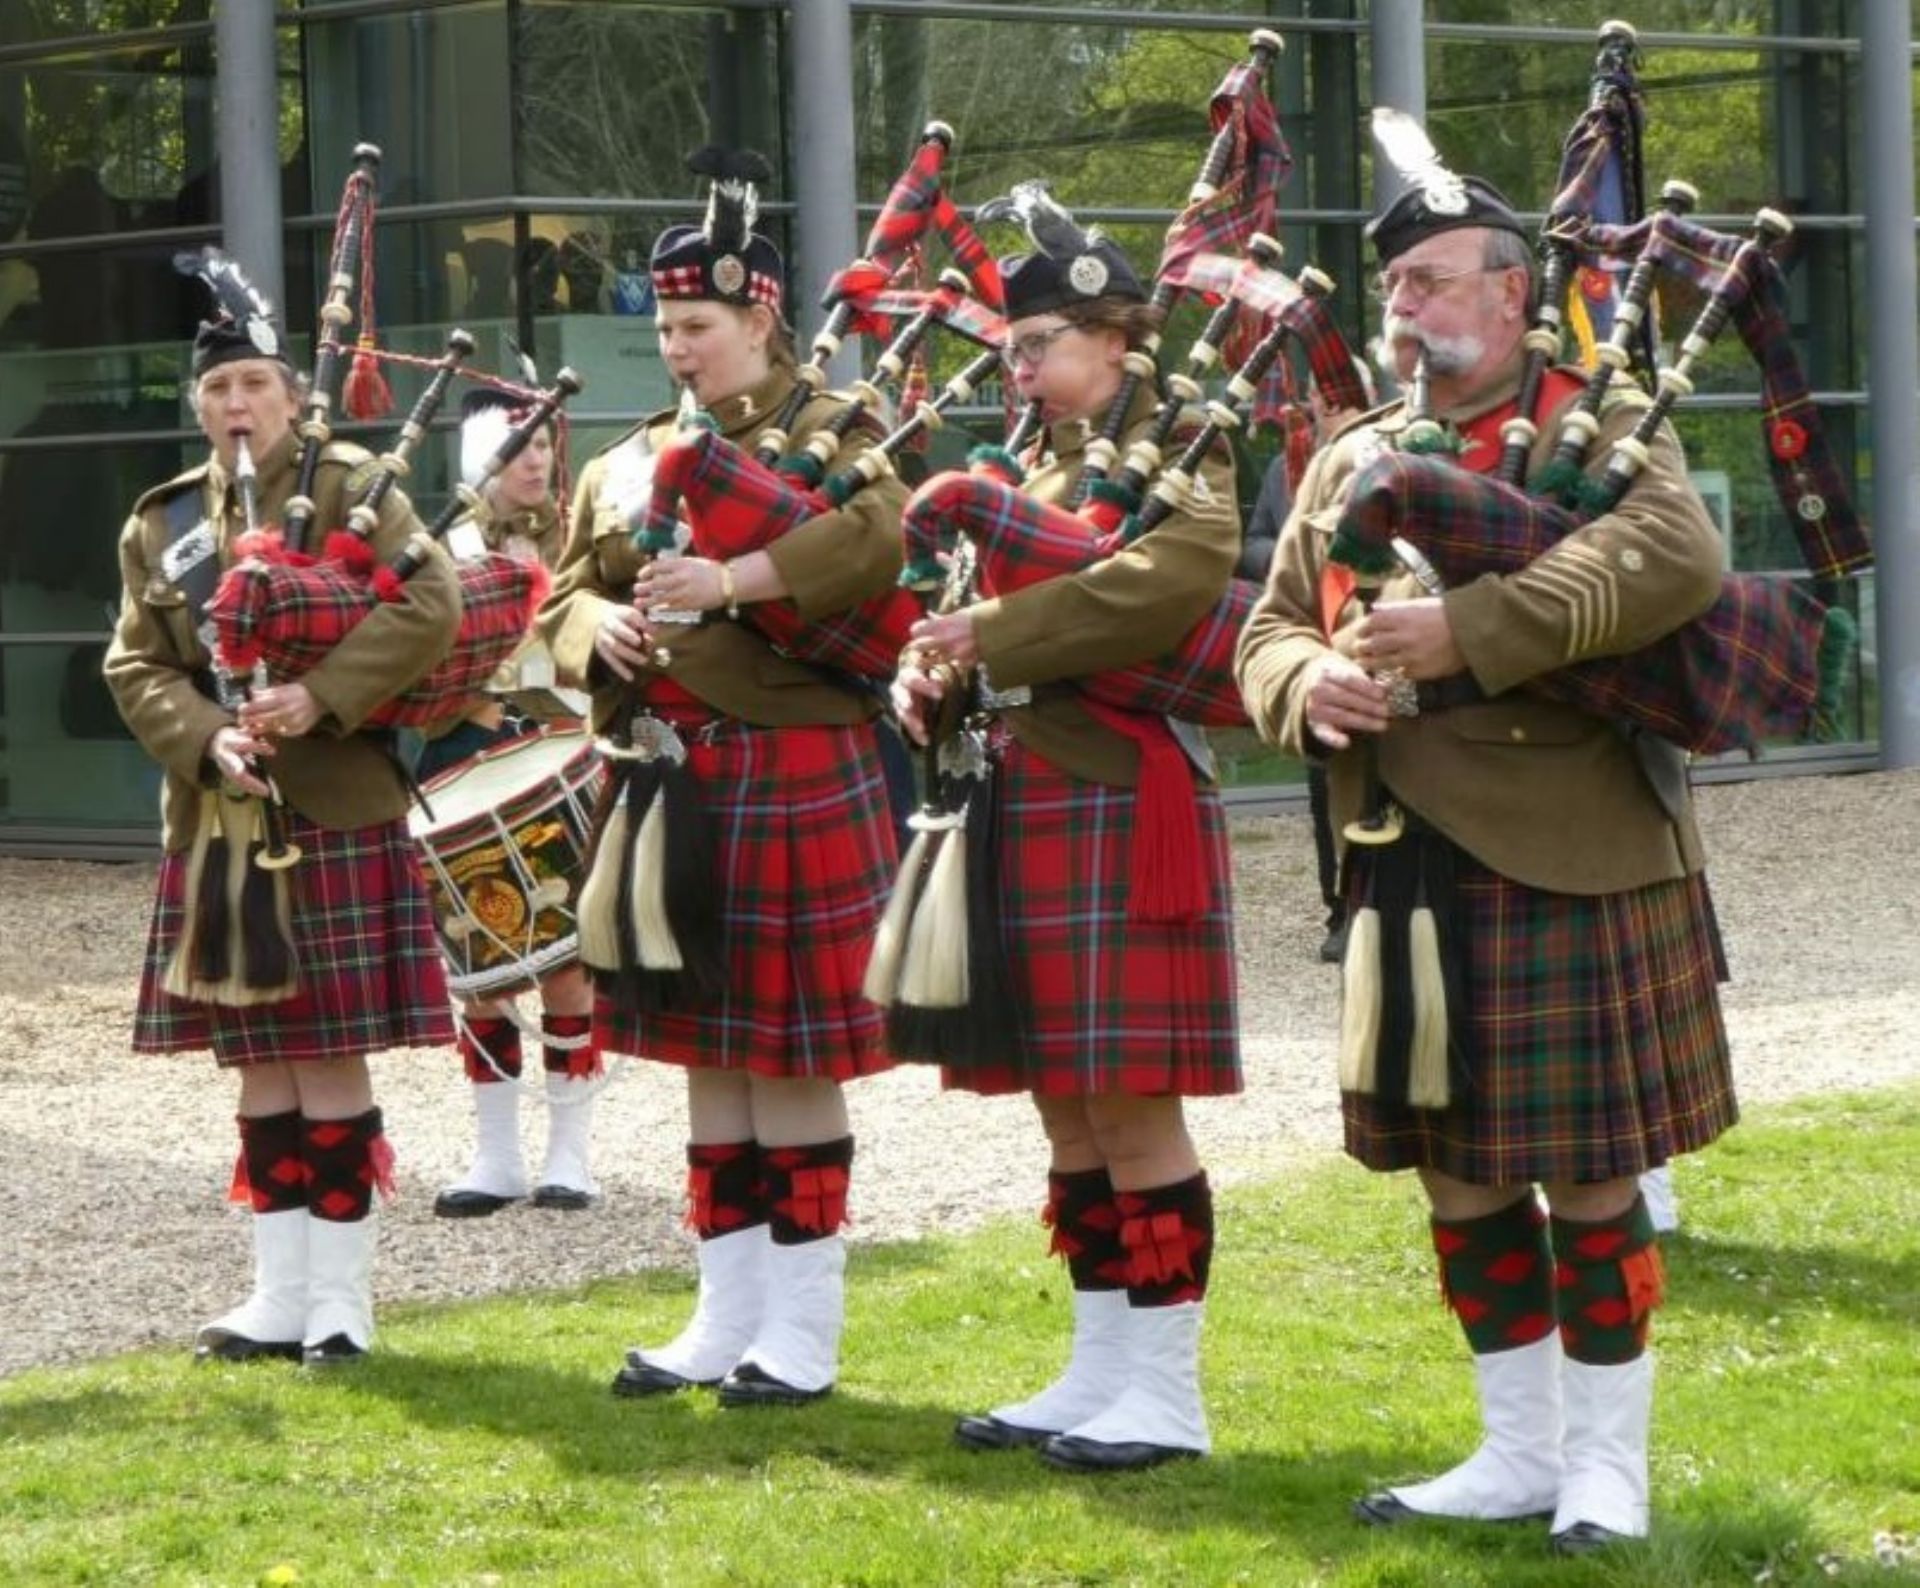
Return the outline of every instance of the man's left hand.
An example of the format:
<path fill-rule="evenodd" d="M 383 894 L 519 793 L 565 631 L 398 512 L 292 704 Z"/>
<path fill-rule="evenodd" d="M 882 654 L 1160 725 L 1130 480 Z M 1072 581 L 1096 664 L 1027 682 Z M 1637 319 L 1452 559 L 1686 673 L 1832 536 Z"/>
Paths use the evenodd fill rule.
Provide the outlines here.
<path fill-rule="evenodd" d="M 1377 603 L 1356 629 L 1353 657 L 1373 675 L 1396 669 L 1415 682 L 1440 679 L 1464 671 L 1468 663 L 1454 639 L 1441 597 L 1423 597 L 1410 600 L 1384 600 Z"/>

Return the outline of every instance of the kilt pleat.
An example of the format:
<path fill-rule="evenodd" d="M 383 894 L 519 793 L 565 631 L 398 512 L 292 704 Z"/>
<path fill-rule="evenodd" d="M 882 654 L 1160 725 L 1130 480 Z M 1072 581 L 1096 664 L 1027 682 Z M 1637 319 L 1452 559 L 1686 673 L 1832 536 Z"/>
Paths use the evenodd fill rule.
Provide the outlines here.
<path fill-rule="evenodd" d="M 1229 858 L 1224 818 L 1217 791 L 1197 791 L 1209 893 L 1205 912 L 1195 920 L 1171 925 L 1130 919 L 1135 791 L 1072 778 L 1014 741 L 997 758 L 999 909 L 1024 1051 L 1000 1063 L 947 1069 L 946 1085 L 987 1093 L 1027 1090 L 1055 1095 L 1119 1092 L 1144 1095 L 1215 1095 L 1241 1090 Z"/>
<path fill-rule="evenodd" d="M 222 1067 L 341 1058 L 394 1048 L 452 1046 L 455 1035 L 429 898 L 405 823 L 398 820 L 349 829 L 325 829 L 290 811 L 287 816 L 288 835 L 304 854 L 289 871 L 291 930 L 299 972 L 299 991 L 281 1002 L 240 1009 L 176 998 L 163 991 L 162 980 L 184 924 L 188 853 L 167 854 L 162 863 L 137 1001 L 133 1047 L 139 1053 L 211 1049 Z"/>
<path fill-rule="evenodd" d="M 605 998 L 596 998 L 595 1033 L 604 1047 L 670 1063 L 745 1070 L 778 1077 L 848 1079 L 890 1068 L 880 1012 L 861 996 L 867 956 L 897 865 L 893 830 L 871 726 L 761 728 L 727 720 L 709 737 L 688 733 L 689 765 L 699 781 L 715 831 L 722 926 L 730 986 L 715 1006 L 650 1016 L 620 1012 Z"/>
<path fill-rule="evenodd" d="M 1347 1152 L 1373 1169 L 1433 1168 L 1472 1184 L 1501 1185 L 1540 1181 L 1592 1182 L 1633 1175 L 1711 1142 L 1739 1117 L 1717 988 L 1717 959 L 1704 877 L 1698 875 L 1606 895 L 1581 896 L 1537 890 L 1501 876 L 1460 853 L 1456 862 L 1470 934 L 1468 978 L 1474 1051 L 1473 1081 L 1446 1111 L 1417 1110 L 1348 1092 L 1342 1096 Z"/>

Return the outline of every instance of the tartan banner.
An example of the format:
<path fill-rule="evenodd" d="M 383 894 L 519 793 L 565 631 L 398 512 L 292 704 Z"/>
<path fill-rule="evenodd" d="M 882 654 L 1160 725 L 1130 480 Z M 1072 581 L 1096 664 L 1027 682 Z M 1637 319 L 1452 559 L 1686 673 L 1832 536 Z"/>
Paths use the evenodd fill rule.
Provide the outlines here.
<path fill-rule="evenodd" d="M 822 495 L 806 493 L 717 432 L 700 430 L 678 438 L 657 456 L 647 523 L 669 529 L 683 506 L 692 532 L 693 554 L 722 560 L 761 549 L 788 532 L 834 508 Z M 802 661 L 873 679 L 890 679 L 921 608 L 908 592 L 895 588 L 842 612 L 812 621 L 804 619 L 789 599 L 743 605 L 742 617 L 781 650 Z"/>
<path fill-rule="evenodd" d="M 1869 536 L 1824 434 L 1787 317 L 1785 277 L 1778 263 L 1763 250 L 1750 250 L 1736 265 L 1740 276 L 1732 285 L 1734 324 L 1761 371 L 1763 399 L 1761 417 L 1770 474 L 1810 573 L 1826 580 L 1865 570 L 1874 561 Z M 1739 253 L 1743 240 L 1663 212 L 1630 226 L 1592 225 L 1579 238 L 1580 251 L 1600 255 L 1636 255 L 1648 248 L 1660 264 L 1703 291 L 1711 291 Z"/>
<path fill-rule="evenodd" d="M 1646 110 L 1636 74 L 1638 53 L 1631 34 L 1621 31 L 1605 35 L 1592 77 L 1589 103 L 1564 140 L 1555 196 L 1548 210 L 1548 234 L 1564 236 L 1584 223 L 1632 224 L 1645 214 L 1642 148 Z M 1609 338 L 1630 262 L 1607 259 L 1576 266 L 1568 283 L 1567 319 L 1582 350 L 1582 362 L 1592 368 L 1595 347 Z M 1641 365 L 1650 372 L 1656 364 L 1651 314 L 1638 327 L 1635 352 Z"/>
<path fill-rule="evenodd" d="M 247 555 L 227 569 L 207 606 L 215 631 L 215 655 L 221 664 L 245 675 L 258 657 L 278 680 L 299 680 L 325 657 L 382 602 L 370 576 L 332 559 L 294 562 Z M 457 564 L 463 609 L 458 634 L 445 658 L 369 716 L 366 725 L 385 727 L 417 726 L 457 715 L 524 641 L 551 580 L 544 567 L 494 552 Z"/>
<path fill-rule="evenodd" d="M 1356 369 L 1353 351 L 1333 317 L 1324 292 L 1307 290 L 1285 272 L 1209 250 L 1192 253 L 1169 279 L 1174 286 L 1216 297 L 1231 296 L 1259 313 L 1270 324 L 1277 319 L 1284 324 L 1305 355 L 1314 382 L 1328 408 L 1362 411 L 1370 405 Z M 1284 429 L 1288 403 L 1278 398 L 1291 382 L 1284 359 L 1277 361 L 1255 404 L 1252 426 L 1278 422 Z"/>
<path fill-rule="evenodd" d="M 1646 648 L 1626 655 L 1587 658 L 1529 682 L 1537 693 L 1611 720 L 1632 723 L 1697 754 L 1754 748 L 1768 735 L 1802 736 L 1811 729 L 1819 683 L 1818 659 L 1826 609 L 1792 583 L 1728 574 L 1710 611 Z M 1376 569 L 1396 563 L 1390 542 L 1398 535 L 1418 546 L 1447 585 L 1464 584 L 1482 575 L 1516 573 L 1547 553 L 1581 524 L 1574 514 L 1488 476 L 1473 474 L 1438 456 L 1388 451 L 1361 470 L 1334 536 L 1330 557 L 1351 567 Z"/>
<path fill-rule="evenodd" d="M 1238 252 L 1256 232 L 1273 232 L 1278 205 L 1278 190 L 1291 171 L 1291 154 L 1281 133 L 1275 108 L 1265 91 L 1263 66 L 1257 58 L 1240 61 L 1228 70 L 1209 102 L 1209 118 L 1215 136 L 1228 132 L 1231 141 L 1224 173 L 1212 192 L 1190 199 L 1169 227 L 1156 273 L 1161 280 L 1177 283 L 1178 273 L 1192 256 L 1203 251 Z"/>
<path fill-rule="evenodd" d="M 948 470 L 928 481 L 912 496 L 901 520 L 907 563 L 931 558 L 958 535 L 965 535 L 977 550 L 983 588 L 988 595 L 1005 595 L 1058 576 L 1078 572 L 1119 550 L 1124 543 L 1119 531 L 1103 536 L 1081 515 L 1037 500 L 998 478 Z M 1259 592 L 1251 582 L 1234 580 L 1175 651 L 1132 667 L 1074 678 L 1071 683 L 1094 701 L 1128 711 L 1175 717 L 1210 726 L 1247 726 L 1250 722 L 1233 673 L 1234 647 Z"/>

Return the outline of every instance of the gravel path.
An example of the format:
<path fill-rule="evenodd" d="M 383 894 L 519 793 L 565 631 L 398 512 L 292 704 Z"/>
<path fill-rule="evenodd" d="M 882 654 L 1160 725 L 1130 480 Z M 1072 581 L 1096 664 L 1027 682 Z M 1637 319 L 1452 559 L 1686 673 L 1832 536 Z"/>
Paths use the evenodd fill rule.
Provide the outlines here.
<path fill-rule="evenodd" d="M 244 1216 L 220 1200 L 233 1159 L 232 1088 L 205 1057 L 134 1059 L 126 1047 L 154 868 L 0 860 L 0 1375 L 157 1341 L 179 1342 L 245 1291 Z M 1726 996 L 1742 1095 L 1749 1103 L 1920 1077 L 1920 773 L 1764 780 L 1703 789 L 1699 803 L 1735 979 Z M 599 1103 L 593 1129 L 604 1200 L 583 1215 L 515 1208 L 486 1221 L 446 1222 L 430 1216 L 433 1191 L 463 1168 L 470 1138 L 468 1100 L 452 1053 L 401 1053 L 375 1059 L 376 1085 L 399 1156 L 400 1198 L 388 1207 L 377 1286 L 382 1300 L 441 1298 L 545 1287 L 690 1260 L 678 1223 L 685 1105 L 677 1075 L 660 1066 L 627 1063 Z M 1315 962 L 1319 917 L 1307 818 L 1303 813 L 1240 821 L 1234 833 L 1248 1091 L 1191 1108 L 1194 1130 L 1216 1182 L 1232 1184 L 1337 1150 L 1338 1118 L 1331 1076 L 1336 972 Z M 850 1091 L 861 1156 L 853 1203 L 856 1240 L 896 1239 L 1033 1209 L 1041 1173 L 1041 1138 L 1025 1100 L 942 1095 L 929 1070 L 907 1067 Z M 522 1119 L 536 1168 L 539 1110 Z"/>

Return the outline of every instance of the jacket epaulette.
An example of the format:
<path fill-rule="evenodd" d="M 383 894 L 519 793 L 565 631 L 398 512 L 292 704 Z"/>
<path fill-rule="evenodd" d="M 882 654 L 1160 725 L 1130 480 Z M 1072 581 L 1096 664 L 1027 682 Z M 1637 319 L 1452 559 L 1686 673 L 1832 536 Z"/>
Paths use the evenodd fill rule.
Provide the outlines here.
<path fill-rule="evenodd" d="M 170 500 L 190 487 L 197 486 L 205 479 L 209 466 L 208 462 L 202 462 L 167 481 L 148 489 L 137 498 L 131 511 L 135 515 L 143 514 L 150 506 L 158 505 Z"/>

